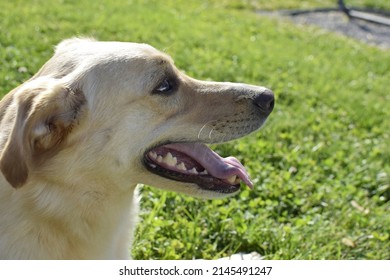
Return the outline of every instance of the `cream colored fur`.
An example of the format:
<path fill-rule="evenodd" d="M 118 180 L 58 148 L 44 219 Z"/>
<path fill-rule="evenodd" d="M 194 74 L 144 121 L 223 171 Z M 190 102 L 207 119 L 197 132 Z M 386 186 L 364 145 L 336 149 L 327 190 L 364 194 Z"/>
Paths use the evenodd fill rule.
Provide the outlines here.
<path fill-rule="evenodd" d="M 141 183 L 194 196 L 208 198 L 223 198 L 223 194 L 203 190 L 194 184 L 170 180 L 151 173 L 142 165 L 142 157 L 147 149 L 165 141 L 196 141 L 208 143 L 221 142 L 240 137 L 255 129 L 258 122 L 252 102 L 256 95 L 266 89 L 242 84 L 203 82 L 190 78 L 177 70 L 170 57 L 147 45 L 131 43 L 105 42 L 77 38 L 63 41 L 57 48 L 54 55 L 35 76 L 5 96 L 0 104 L 0 259 L 129 259 L 129 249 L 137 218 L 137 184 Z M 174 79 L 178 86 L 174 94 L 157 94 L 152 91 L 166 78 Z"/>

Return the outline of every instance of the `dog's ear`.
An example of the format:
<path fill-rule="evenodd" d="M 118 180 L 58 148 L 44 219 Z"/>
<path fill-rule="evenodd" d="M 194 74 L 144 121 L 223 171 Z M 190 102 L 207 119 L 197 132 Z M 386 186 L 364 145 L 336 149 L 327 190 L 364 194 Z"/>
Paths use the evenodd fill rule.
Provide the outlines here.
<path fill-rule="evenodd" d="M 46 160 L 59 152 L 72 129 L 80 120 L 86 100 L 82 92 L 73 90 L 57 82 L 47 80 L 40 82 L 28 82 L 17 91 L 14 96 L 13 103 L 8 109 L 6 114 L 14 115 L 13 119 L 13 123 L 10 128 L 9 135 L 4 147 L 0 156 L 0 169 L 9 183 L 16 188 L 20 187 L 25 184 L 31 169 L 37 168 Z"/>

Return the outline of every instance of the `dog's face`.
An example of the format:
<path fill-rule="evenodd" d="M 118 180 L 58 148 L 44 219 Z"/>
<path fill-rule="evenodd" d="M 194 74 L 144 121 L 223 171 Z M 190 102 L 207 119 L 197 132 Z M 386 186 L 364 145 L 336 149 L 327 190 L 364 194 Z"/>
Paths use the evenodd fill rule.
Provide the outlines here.
<path fill-rule="evenodd" d="M 208 82 L 192 79 L 178 70 L 168 56 L 147 45 L 130 43 L 98 42 L 87 40 L 73 39 L 61 43 L 57 48 L 56 53 L 32 79 L 12 92 L 13 102 L 4 99 L 3 103 L 10 103 L 1 123 L 13 123 L 5 128 L 9 136 L 0 140 L 3 149 L 0 160 L 0 167 L 8 181 L 17 188 L 33 180 L 96 180 L 122 188 L 142 183 L 195 196 L 208 198 L 221 197 L 238 192 L 241 180 L 251 187 L 249 176 L 239 161 L 233 157 L 223 159 L 204 144 L 217 143 L 239 138 L 259 128 L 264 122 L 273 109 L 274 101 L 272 92 L 265 88 L 240 84 Z M 15 160 L 15 152 L 18 148 L 20 152 Z"/>

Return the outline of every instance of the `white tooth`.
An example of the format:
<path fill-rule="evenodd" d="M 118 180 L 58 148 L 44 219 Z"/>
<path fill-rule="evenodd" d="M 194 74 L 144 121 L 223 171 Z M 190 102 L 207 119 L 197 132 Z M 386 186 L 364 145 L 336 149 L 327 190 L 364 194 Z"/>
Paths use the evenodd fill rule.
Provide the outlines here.
<path fill-rule="evenodd" d="M 194 168 L 189 171 L 189 172 L 193 174 L 198 174 L 197 170 Z"/>
<path fill-rule="evenodd" d="M 177 158 L 172 156 L 172 155 L 173 154 L 169 153 L 164 157 L 163 162 L 170 166 L 175 166 L 177 163 Z"/>
<path fill-rule="evenodd" d="M 176 169 L 177 168 L 180 170 L 186 171 L 187 170 L 186 167 L 182 161 L 180 164 L 176 165 Z"/>
<path fill-rule="evenodd" d="M 207 170 L 205 170 L 199 173 L 199 174 L 203 175 L 207 175 L 208 174 Z"/>
<path fill-rule="evenodd" d="M 152 151 L 148 153 L 150 154 L 149 155 L 152 159 L 156 159 L 157 157 L 157 153 L 156 153 Z"/>
<path fill-rule="evenodd" d="M 172 166 L 175 166 L 177 163 L 177 158 L 175 157 L 173 157 L 171 163 Z"/>
<path fill-rule="evenodd" d="M 156 159 L 157 161 L 157 162 L 161 163 L 163 160 L 162 156 L 160 155 L 158 155 Z"/>
<path fill-rule="evenodd" d="M 231 176 L 228 178 L 227 179 L 228 182 L 232 184 L 235 184 L 236 182 L 237 176 L 233 175 L 234 176 Z"/>

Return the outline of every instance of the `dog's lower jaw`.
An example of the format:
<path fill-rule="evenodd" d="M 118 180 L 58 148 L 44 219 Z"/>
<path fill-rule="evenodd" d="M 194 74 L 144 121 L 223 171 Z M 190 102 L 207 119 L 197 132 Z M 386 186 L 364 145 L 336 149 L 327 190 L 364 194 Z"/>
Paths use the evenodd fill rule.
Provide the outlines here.
<path fill-rule="evenodd" d="M 0 188 L 0 210 L 4 213 L 11 208 L 9 204 L 17 204 L 17 208 L 13 205 L 14 212 L 7 211 L 7 215 L 0 216 L 0 259 L 117 259 L 130 259 L 130 245 L 136 224 L 138 213 L 138 198 L 136 185 L 132 186 L 126 193 L 114 193 L 113 191 L 107 196 L 101 193 L 96 193 L 81 192 L 76 195 L 68 196 L 71 192 L 64 194 L 68 198 L 60 204 L 51 204 L 54 200 L 49 200 L 47 196 L 54 196 L 59 195 L 59 191 L 64 193 L 64 188 L 42 183 L 38 185 L 35 181 L 33 185 L 28 184 L 17 190 L 10 188 Z M 18 242 L 18 246 L 14 246 L 13 242 Z M 82 203 L 79 202 L 82 196 Z"/>

